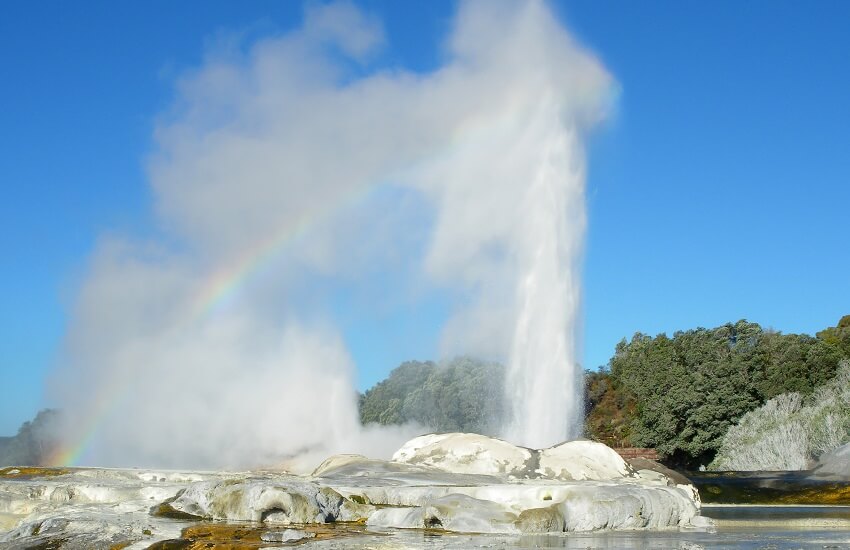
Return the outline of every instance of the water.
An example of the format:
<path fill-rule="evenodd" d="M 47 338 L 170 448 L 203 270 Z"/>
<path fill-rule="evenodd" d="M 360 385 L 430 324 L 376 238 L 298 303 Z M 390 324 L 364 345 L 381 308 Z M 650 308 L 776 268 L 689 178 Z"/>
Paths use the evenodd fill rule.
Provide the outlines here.
<path fill-rule="evenodd" d="M 698 489 L 703 503 L 743 504 L 822 505 L 850 505 L 850 480 L 820 477 L 809 471 L 754 471 L 752 472 L 691 472 L 686 475 Z"/>
<path fill-rule="evenodd" d="M 312 548 L 388 547 L 456 549 L 474 548 L 524 549 L 528 548 L 591 549 L 672 549 L 693 550 L 713 548 L 755 550 L 850 548 L 850 506 L 713 506 L 705 506 L 702 513 L 716 521 L 716 528 L 708 530 L 632 531 L 606 531 L 537 535 L 494 535 L 442 533 L 416 530 L 388 530 L 380 532 L 366 531 L 342 544 L 340 540 L 330 540 L 307 545 Z"/>
<path fill-rule="evenodd" d="M 346 539 L 332 539 L 306 544 L 305 548 L 329 549 L 356 548 L 411 548 L 434 549 L 494 548 L 501 549 L 552 548 L 579 550 L 596 549 L 626 550 L 636 549 L 675 549 L 688 550 L 732 548 L 745 550 L 768 549 L 774 550 L 799 549 L 850 548 L 850 532 L 846 527 L 803 527 L 785 528 L 777 526 L 757 527 L 720 527 L 714 532 L 687 532 L 675 531 L 653 532 L 597 532 L 550 535 L 534 535 L 514 536 L 446 534 L 424 531 L 407 531 L 397 530 L 380 533 L 366 533 Z"/>
<path fill-rule="evenodd" d="M 510 442 L 533 448 L 543 448 L 580 435 L 581 415 L 581 383 L 576 354 L 576 328 L 580 294 L 578 260 L 585 227 L 584 198 L 585 177 L 581 165 L 582 151 L 573 131 L 563 126 L 558 116 L 558 106 L 553 104 L 541 109 L 530 130 L 541 145 L 537 150 L 538 158 L 532 160 L 536 166 L 522 202 L 518 206 L 523 212 L 516 237 L 517 278 L 516 285 L 517 315 L 506 384 L 513 415 L 506 437 Z"/>

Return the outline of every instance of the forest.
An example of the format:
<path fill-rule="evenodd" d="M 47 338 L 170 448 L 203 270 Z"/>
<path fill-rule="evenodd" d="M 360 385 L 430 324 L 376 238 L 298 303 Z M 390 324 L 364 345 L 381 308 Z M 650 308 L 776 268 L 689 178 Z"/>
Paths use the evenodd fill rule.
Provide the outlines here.
<path fill-rule="evenodd" d="M 850 315 L 814 335 L 781 333 L 744 320 L 712 328 L 700 328 L 653 336 L 639 333 L 618 343 L 607 367 L 585 372 L 586 437 L 614 446 L 654 447 L 671 464 L 691 469 L 712 463 L 729 429 L 746 414 L 756 410 L 775 398 L 793 394 L 804 400 L 826 386 L 836 375 L 842 362 L 850 359 Z M 463 357 L 443 364 L 407 362 L 390 373 L 389 377 L 360 396 L 361 422 L 391 424 L 415 421 L 435 431 L 471 430 L 489 434 L 497 428 L 505 413 L 500 404 L 503 385 L 503 368 L 496 363 L 484 363 Z M 842 442 L 850 441 L 850 433 L 845 433 Z"/>

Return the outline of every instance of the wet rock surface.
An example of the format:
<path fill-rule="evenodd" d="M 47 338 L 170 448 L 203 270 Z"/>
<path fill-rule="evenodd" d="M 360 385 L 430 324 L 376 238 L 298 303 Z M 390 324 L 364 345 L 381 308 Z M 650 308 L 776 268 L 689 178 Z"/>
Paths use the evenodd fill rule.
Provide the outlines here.
<path fill-rule="evenodd" d="M 704 502 L 714 504 L 794 505 L 850 505 L 850 480 L 818 476 L 809 471 L 794 471 L 790 472 L 694 472 L 689 475 Z"/>
<path fill-rule="evenodd" d="M 812 471 L 812 475 L 818 478 L 840 481 L 850 482 L 850 443 L 848 443 L 820 456 Z"/>
<path fill-rule="evenodd" d="M 418 437 L 402 447 L 391 462 L 354 455 L 331 456 L 307 476 L 267 472 L 185 472 L 142 470 L 78 469 L 32 471 L 22 476 L 21 470 L 0 477 L 0 545 L 23 548 L 55 543 L 64 548 L 116 547 L 127 548 L 194 548 L 225 539 L 232 548 L 268 547 L 318 543 L 334 536 L 347 536 L 365 529 L 377 536 L 382 530 L 411 529 L 449 533 L 534 534 L 601 530 L 685 528 L 700 524 L 698 495 L 692 486 L 678 484 L 657 471 L 642 476 L 606 446 L 582 440 L 541 451 L 517 447 L 502 441 L 468 433 Z"/>

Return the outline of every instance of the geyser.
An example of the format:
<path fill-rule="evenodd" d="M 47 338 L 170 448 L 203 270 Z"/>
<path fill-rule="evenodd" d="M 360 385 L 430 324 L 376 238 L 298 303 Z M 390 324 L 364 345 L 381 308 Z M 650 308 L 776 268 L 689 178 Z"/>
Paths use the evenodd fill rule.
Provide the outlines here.
<path fill-rule="evenodd" d="M 581 152 L 574 130 L 564 126 L 558 106 L 544 103 L 538 119 L 531 123 L 540 148 L 530 153 L 537 163 L 537 171 L 531 174 L 528 187 L 518 206 L 522 220 L 518 232 L 518 265 L 516 287 L 517 313 L 506 385 L 514 416 L 506 434 L 507 439 L 532 447 L 542 447 L 581 435 L 582 393 L 581 375 L 576 354 L 576 327 L 580 292 L 577 263 L 584 232 L 584 174 L 580 167 Z"/>
<path fill-rule="evenodd" d="M 161 119 L 149 170 L 158 230 L 150 241 L 113 235 L 99 243 L 70 318 L 65 353 L 52 389 L 69 417 L 69 458 L 87 464 L 191 467 L 251 466 L 310 451 L 317 458 L 336 452 L 389 453 L 411 434 L 364 431 L 358 427 L 352 360 L 335 321 L 335 297 L 353 288 L 384 301 L 345 313 L 350 320 L 377 307 L 415 312 L 410 295 L 425 301 L 438 291 L 453 299 L 441 340 L 441 353 L 479 355 L 508 363 L 512 420 L 505 433 L 515 443 L 542 448 L 576 435 L 580 410 L 575 331 L 579 293 L 577 263 L 585 230 L 582 136 L 605 113 L 612 81 L 595 58 L 576 45 L 543 2 L 461 2 L 439 66 L 424 74 L 374 64 L 384 40 L 380 22 L 349 3 L 309 3 L 302 27 L 243 48 L 217 47 L 178 81 L 175 105 Z"/>

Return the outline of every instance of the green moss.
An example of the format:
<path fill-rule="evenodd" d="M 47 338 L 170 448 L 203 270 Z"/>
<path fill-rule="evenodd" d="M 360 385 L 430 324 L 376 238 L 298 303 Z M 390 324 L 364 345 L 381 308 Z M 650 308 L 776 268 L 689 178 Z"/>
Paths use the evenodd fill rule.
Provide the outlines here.
<path fill-rule="evenodd" d="M 221 550 L 253 550 L 274 547 L 289 547 L 300 542 L 277 543 L 263 541 L 261 537 L 264 532 L 280 530 L 280 527 L 270 528 L 259 523 L 232 523 L 204 522 L 185 528 L 181 534 L 181 538 L 157 542 L 149 547 L 150 550 L 204 550 L 210 548 Z M 299 529 L 314 535 L 309 541 L 315 541 L 333 538 L 348 537 L 362 533 L 364 527 L 354 524 L 341 524 L 319 525 L 312 524 L 308 525 L 289 525 L 285 528 Z"/>
<path fill-rule="evenodd" d="M 350 500 L 358 504 L 367 504 L 368 502 L 366 498 L 360 495 L 353 494 L 349 496 Z"/>
<path fill-rule="evenodd" d="M 0 470 L 0 479 L 27 479 L 45 477 L 50 477 L 66 475 L 72 473 L 74 469 L 62 468 L 32 467 L 5 467 Z"/>
<path fill-rule="evenodd" d="M 196 521 L 204 518 L 199 516 L 174 509 L 170 503 L 174 499 L 170 499 L 152 508 L 150 512 L 152 516 L 170 519 Z"/>
<path fill-rule="evenodd" d="M 791 504 L 808 505 L 812 504 L 835 505 L 850 505 L 850 483 L 844 482 L 821 481 L 815 479 L 795 477 L 785 474 L 774 476 L 751 476 L 727 473 L 722 475 L 714 474 L 695 474 L 692 479 L 699 492 L 703 502 L 718 504 Z"/>
<path fill-rule="evenodd" d="M 170 539 L 157 542 L 149 546 L 147 550 L 183 550 L 191 547 L 193 541 L 182 539 Z"/>
<path fill-rule="evenodd" d="M 37 544 L 32 546 L 28 546 L 28 550 L 62 550 L 68 542 L 68 540 L 64 538 L 54 538 Z"/>

